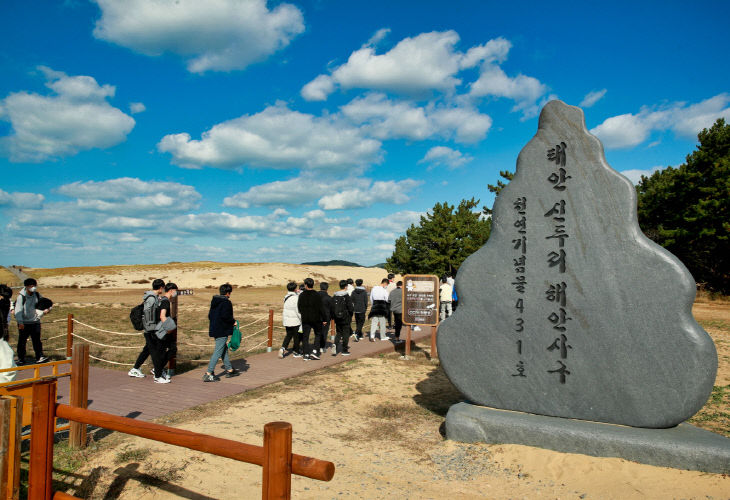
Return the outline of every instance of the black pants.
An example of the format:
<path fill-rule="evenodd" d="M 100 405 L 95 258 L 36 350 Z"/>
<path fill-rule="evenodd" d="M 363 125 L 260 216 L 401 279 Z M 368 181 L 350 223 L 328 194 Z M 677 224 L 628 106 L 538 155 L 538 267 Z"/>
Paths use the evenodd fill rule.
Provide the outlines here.
<path fill-rule="evenodd" d="M 365 322 L 365 312 L 355 312 L 354 315 L 356 324 L 356 328 L 355 332 L 358 337 L 358 338 L 362 338 L 363 334 L 362 330 Z"/>
<path fill-rule="evenodd" d="M 152 359 L 155 375 L 155 377 L 159 377 L 162 375 L 164 367 L 167 363 L 168 359 L 166 355 L 167 351 L 164 339 L 159 339 L 156 335 L 154 331 L 145 331 L 144 335 L 147 342 L 146 348 L 148 348 L 149 354 Z"/>
<path fill-rule="evenodd" d="M 17 350 L 18 359 L 21 363 L 25 361 L 26 353 L 26 346 L 28 337 L 30 337 L 35 354 L 36 360 L 39 360 L 43 356 L 43 352 L 41 338 L 41 323 L 34 323 L 32 324 L 24 324 L 24 328 L 19 330 Z"/>
<path fill-rule="evenodd" d="M 300 346 L 300 336 L 298 331 L 299 329 L 299 325 L 295 326 L 285 326 L 286 334 L 283 342 L 282 347 L 288 350 L 290 341 L 293 339 L 293 351 L 297 352 Z"/>
<path fill-rule="evenodd" d="M 402 313 L 393 312 L 394 319 L 395 325 L 395 338 L 399 340 L 401 329 L 403 324 L 402 319 Z"/>
<path fill-rule="evenodd" d="M 142 365 L 147 359 L 150 355 L 150 350 L 149 346 L 150 342 L 148 338 L 148 332 L 144 332 L 145 344 L 136 361 L 135 360 L 134 368 L 139 370 Z"/>
<path fill-rule="evenodd" d="M 335 322 L 336 334 L 334 343 L 335 345 L 336 352 L 347 352 L 348 350 L 349 339 L 352 332 L 351 327 L 351 323 L 342 321 L 344 322 Z"/>
<path fill-rule="evenodd" d="M 324 350 L 326 348 L 326 344 L 330 326 L 330 322 L 326 322 L 328 323 L 322 324 L 320 336 L 320 345 L 319 343 L 320 350 Z"/>
<path fill-rule="evenodd" d="M 321 328 L 322 325 L 320 321 L 316 323 L 302 323 L 302 346 L 303 354 L 308 355 L 314 350 L 318 350 L 320 344 Z M 314 331 L 314 340 L 311 347 L 310 346 L 309 339 L 310 331 Z"/>

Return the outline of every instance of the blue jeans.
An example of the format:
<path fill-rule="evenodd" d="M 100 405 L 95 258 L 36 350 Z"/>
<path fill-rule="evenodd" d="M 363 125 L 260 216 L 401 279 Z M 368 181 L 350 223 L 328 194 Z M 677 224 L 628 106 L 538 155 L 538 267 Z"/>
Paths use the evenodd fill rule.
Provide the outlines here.
<path fill-rule="evenodd" d="M 215 347 L 208 366 L 208 373 L 214 373 L 215 367 L 219 358 L 223 360 L 223 366 L 226 371 L 232 370 L 232 366 L 228 354 L 228 348 L 227 343 L 228 337 L 217 337 L 215 340 Z"/>

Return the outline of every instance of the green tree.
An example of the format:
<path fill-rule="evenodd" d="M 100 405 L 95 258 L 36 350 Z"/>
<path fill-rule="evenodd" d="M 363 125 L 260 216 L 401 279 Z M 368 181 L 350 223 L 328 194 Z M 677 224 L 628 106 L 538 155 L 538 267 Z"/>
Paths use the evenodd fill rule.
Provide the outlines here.
<path fill-rule="evenodd" d="M 403 274 L 434 274 L 441 276 L 447 273 L 453 274 L 467 257 L 481 247 L 488 239 L 491 227 L 491 220 L 483 218 L 480 212 L 474 212 L 474 208 L 480 203 L 473 198 L 469 200 L 462 200 L 456 207 L 447 203 L 437 203 L 425 216 L 421 216 L 418 226 L 412 224 L 404 236 L 399 237 L 395 243 L 395 249 L 391 257 L 387 259 L 386 266 L 388 271 Z"/>
<path fill-rule="evenodd" d="M 506 185 L 510 181 L 514 178 L 514 173 L 507 171 L 500 171 L 500 176 L 508 182 L 506 183 L 499 179 L 498 178 L 497 185 L 488 184 L 487 187 L 489 191 L 495 194 L 495 199 Z M 489 208 L 486 205 L 482 207 L 483 214 L 491 216 L 493 210 Z"/>
<path fill-rule="evenodd" d="M 730 293 L 730 129 L 723 119 L 719 119 L 710 129 L 705 129 L 698 135 L 699 147 L 686 157 L 686 163 L 676 168 L 669 167 L 648 177 L 643 175 L 637 187 L 639 224 L 647 236 L 673 253 L 685 264 L 698 282 L 703 283 L 711 290 L 726 294 Z"/>

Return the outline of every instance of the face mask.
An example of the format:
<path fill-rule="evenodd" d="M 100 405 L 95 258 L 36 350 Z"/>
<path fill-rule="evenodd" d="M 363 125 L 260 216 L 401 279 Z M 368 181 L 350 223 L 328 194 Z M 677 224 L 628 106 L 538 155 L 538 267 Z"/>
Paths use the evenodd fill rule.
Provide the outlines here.
<path fill-rule="evenodd" d="M 37 289 L 36 287 L 31 287 L 29 291 L 32 293 L 35 293 Z"/>

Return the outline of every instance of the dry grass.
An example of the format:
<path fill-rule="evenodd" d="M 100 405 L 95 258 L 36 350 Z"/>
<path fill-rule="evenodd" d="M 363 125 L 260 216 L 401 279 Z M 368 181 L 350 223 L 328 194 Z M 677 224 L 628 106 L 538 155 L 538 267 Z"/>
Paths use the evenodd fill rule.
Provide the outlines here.
<path fill-rule="evenodd" d="M 12 273 L 3 267 L 0 267 L 0 283 L 15 287 L 20 285 L 19 279 Z"/>

